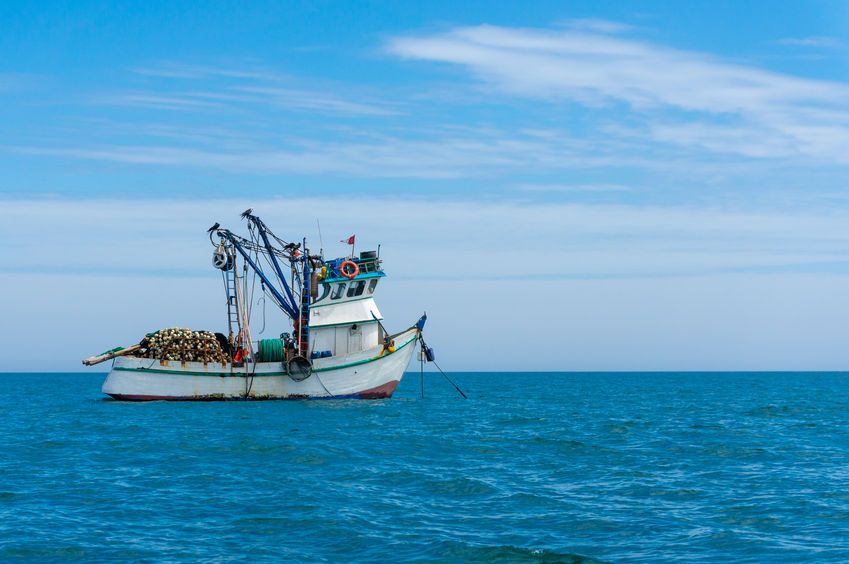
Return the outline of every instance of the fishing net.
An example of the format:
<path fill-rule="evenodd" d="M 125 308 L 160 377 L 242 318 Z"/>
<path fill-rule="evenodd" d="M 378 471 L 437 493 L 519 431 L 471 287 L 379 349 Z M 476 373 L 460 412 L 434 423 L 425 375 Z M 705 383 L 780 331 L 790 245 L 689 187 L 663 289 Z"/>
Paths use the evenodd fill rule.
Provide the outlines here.
<path fill-rule="evenodd" d="M 144 349 L 143 356 L 150 358 L 166 360 L 207 362 L 227 362 L 226 356 L 215 334 L 207 331 L 194 331 L 182 328 L 170 328 L 157 331 L 146 335 L 141 344 Z"/>

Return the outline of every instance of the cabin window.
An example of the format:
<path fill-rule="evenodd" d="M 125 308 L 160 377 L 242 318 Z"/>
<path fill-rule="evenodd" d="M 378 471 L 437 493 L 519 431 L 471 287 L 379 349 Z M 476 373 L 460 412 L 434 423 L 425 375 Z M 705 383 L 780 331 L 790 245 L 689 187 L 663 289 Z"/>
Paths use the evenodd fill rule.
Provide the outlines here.
<path fill-rule="evenodd" d="M 349 297 L 358 296 L 362 294 L 364 290 L 365 286 L 365 280 L 361 280 L 354 283 L 352 282 L 348 290 L 347 295 Z"/>
<path fill-rule="evenodd" d="M 371 294 L 373 293 L 375 289 L 378 282 L 378 278 L 373 278 L 373 279 L 369 281 L 368 289 L 368 293 Z"/>
<path fill-rule="evenodd" d="M 330 291 L 330 284 L 322 284 L 322 290 L 321 295 L 313 302 L 318 302 L 324 300 L 328 295 Z"/>
<path fill-rule="evenodd" d="M 335 300 L 340 299 L 343 295 L 346 286 L 346 282 L 341 282 L 334 288 L 330 299 Z"/>

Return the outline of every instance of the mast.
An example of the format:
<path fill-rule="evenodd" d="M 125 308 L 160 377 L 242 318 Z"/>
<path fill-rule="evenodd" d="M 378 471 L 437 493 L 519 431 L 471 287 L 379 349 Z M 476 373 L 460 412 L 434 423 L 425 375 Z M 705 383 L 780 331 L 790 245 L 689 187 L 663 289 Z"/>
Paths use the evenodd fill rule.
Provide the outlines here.
<path fill-rule="evenodd" d="M 309 312 L 310 290 L 311 280 L 309 258 L 309 252 L 303 239 L 303 246 L 304 253 L 302 258 L 303 264 L 301 282 L 301 298 L 299 334 L 299 350 L 301 355 L 305 357 L 307 356 L 309 345 Z"/>
<path fill-rule="evenodd" d="M 218 231 L 220 236 L 226 238 L 240 254 L 248 265 L 255 271 L 262 281 L 269 289 L 272 295 L 280 308 L 293 319 L 298 319 L 298 313 L 292 305 L 286 300 L 269 280 L 262 270 L 257 266 L 234 236 L 229 230 L 223 229 Z"/>
<path fill-rule="evenodd" d="M 245 212 L 241 215 L 246 218 L 256 226 L 261 238 L 278 277 L 288 297 L 291 309 L 294 311 L 296 302 L 286 281 L 275 255 L 274 249 L 271 245 L 268 239 L 265 226 L 259 217 L 253 215 L 248 212 Z"/>
<path fill-rule="evenodd" d="M 305 239 L 299 244 L 283 242 L 267 228 L 260 218 L 252 214 L 252 208 L 240 214 L 249 221 L 249 229 L 256 227 L 259 239 L 252 232 L 251 239 L 245 239 L 234 234 L 226 229 L 221 229 L 217 222 L 210 230 L 210 238 L 213 231 L 222 239 L 219 248 L 226 242 L 230 246 L 244 259 L 245 268 L 250 267 L 260 278 L 264 287 L 267 287 L 274 301 L 292 320 L 297 337 L 296 345 L 300 355 L 306 357 L 309 351 L 309 332 L 312 267 Z M 250 252 L 266 254 L 285 292 L 285 296 L 279 291 L 260 267 L 250 256 Z M 288 257 L 290 262 L 291 286 L 287 281 L 278 260 L 278 254 L 282 257 Z M 240 311 L 244 298 L 236 291 L 234 296 L 228 303 L 235 302 L 236 310 Z M 244 316 L 236 315 L 236 323 L 241 330 L 247 330 L 248 321 Z M 282 250 L 272 247 L 269 235 L 284 246 Z M 228 284 L 229 280 L 225 279 L 225 284 L 228 288 L 228 297 L 231 292 Z M 303 253 L 298 252 L 298 247 L 302 247 Z M 295 298 L 299 289 L 301 294 Z M 233 284 L 238 290 L 238 283 Z"/>

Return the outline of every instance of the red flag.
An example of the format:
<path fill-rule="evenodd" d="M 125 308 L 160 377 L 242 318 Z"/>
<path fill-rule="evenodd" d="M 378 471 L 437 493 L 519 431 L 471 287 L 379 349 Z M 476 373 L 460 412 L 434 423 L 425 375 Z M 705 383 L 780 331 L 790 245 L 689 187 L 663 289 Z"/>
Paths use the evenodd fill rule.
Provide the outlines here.
<path fill-rule="evenodd" d="M 347 244 L 352 245 L 353 245 L 355 240 L 355 235 L 351 235 L 347 240 L 348 241 L 342 240 L 339 241 Z"/>

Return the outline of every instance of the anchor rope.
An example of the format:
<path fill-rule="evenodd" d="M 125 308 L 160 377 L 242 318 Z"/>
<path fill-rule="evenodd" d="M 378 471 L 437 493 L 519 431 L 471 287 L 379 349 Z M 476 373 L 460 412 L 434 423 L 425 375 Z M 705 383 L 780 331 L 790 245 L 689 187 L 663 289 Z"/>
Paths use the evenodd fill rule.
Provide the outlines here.
<path fill-rule="evenodd" d="M 463 398 L 468 399 L 465 393 L 460 389 L 458 385 L 451 380 L 446 373 L 445 373 L 434 359 L 431 361 L 437 368 L 440 372 L 454 387 L 462 396 Z M 422 345 L 426 350 L 427 346 L 421 335 L 420 334 L 419 340 L 420 339 Z"/>
<path fill-rule="evenodd" d="M 436 362 L 435 359 L 433 362 L 442 374 L 455 388 L 462 396 L 463 398 L 468 399 L 465 393 L 459 388 L 457 384 L 452 381 Z"/>

